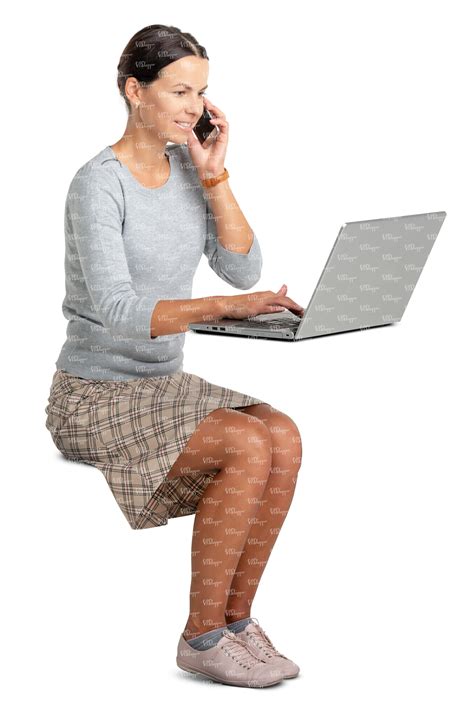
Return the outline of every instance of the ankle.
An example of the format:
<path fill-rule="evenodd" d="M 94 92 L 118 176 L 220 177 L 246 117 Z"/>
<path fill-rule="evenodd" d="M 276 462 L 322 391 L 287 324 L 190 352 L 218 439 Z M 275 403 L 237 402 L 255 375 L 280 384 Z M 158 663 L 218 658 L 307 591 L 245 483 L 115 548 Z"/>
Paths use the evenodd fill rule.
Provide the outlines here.
<path fill-rule="evenodd" d="M 213 631 L 219 628 L 224 627 L 228 624 L 226 620 L 210 621 L 202 622 L 188 618 L 183 634 L 184 639 L 187 641 L 207 632 Z"/>
<path fill-rule="evenodd" d="M 242 612 L 233 611 L 225 614 L 225 623 L 228 625 L 234 622 L 236 622 L 246 618 L 251 617 L 251 610 L 241 611 Z"/>

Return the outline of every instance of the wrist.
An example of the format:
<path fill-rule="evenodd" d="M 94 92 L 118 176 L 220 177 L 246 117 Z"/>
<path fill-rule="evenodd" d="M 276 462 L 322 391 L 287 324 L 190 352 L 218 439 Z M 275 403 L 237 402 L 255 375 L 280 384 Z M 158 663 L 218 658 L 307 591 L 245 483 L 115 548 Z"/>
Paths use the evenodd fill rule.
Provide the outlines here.
<path fill-rule="evenodd" d="M 225 167 L 220 171 L 216 172 L 212 171 L 202 171 L 198 173 L 201 184 L 206 188 L 210 188 L 225 181 L 229 178 L 229 173 Z"/>
<path fill-rule="evenodd" d="M 204 180 L 210 178 L 214 178 L 218 176 L 222 171 L 217 172 L 213 171 L 209 171 L 203 170 L 198 172 L 198 175 L 200 180 Z"/>
<path fill-rule="evenodd" d="M 229 312 L 229 304 L 228 302 L 231 297 L 225 296 L 220 296 L 222 297 L 218 297 L 218 302 L 217 300 L 219 314 L 219 318 L 223 318 L 227 316 Z"/>

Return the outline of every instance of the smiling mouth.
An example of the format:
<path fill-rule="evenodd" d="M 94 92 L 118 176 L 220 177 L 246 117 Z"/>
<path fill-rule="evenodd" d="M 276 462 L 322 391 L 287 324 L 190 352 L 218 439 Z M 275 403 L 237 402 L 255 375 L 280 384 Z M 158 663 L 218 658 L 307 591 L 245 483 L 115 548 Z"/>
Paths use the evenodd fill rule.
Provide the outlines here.
<path fill-rule="evenodd" d="M 174 121 L 175 124 L 183 130 L 190 130 L 193 128 L 194 124 L 186 122 L 186 123 L 182 122 Z"/>

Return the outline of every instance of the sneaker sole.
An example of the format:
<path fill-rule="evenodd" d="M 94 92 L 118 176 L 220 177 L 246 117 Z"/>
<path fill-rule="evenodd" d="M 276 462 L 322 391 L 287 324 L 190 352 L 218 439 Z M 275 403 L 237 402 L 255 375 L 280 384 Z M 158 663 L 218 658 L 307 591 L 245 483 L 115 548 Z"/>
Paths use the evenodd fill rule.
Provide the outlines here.
<path fill-rule="evenodd" d="M 238 681 L 224 680 L 210 673 L 185 665 L 182 661 L 177 659 L 176 662 L 179 668 L 190 673 L 201 675 L 214 681 L 227 685 L 255 688 L 265 688 L 280 683 L 283 678 L 278 678 L 274 680 L 264 683 L 256 681 L 256 682 L 239 683 Z"/>

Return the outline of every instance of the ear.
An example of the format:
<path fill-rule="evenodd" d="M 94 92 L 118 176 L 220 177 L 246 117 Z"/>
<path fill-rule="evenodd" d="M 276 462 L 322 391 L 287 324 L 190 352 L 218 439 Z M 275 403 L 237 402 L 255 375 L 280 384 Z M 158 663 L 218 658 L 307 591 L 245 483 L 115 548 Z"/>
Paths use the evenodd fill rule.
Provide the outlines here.
<path fill-rule="evenodd" d="M 133 77 L 129 77 L 126 82 L 125 87 L 125 94 L 129 101 L 132 108 L 136 108 L 136 103 L 141 103 L 142 99 L 141 94 L 141 88 L 137 80 Z M 128 87 L 128 92 L 126 91 Z"/>

